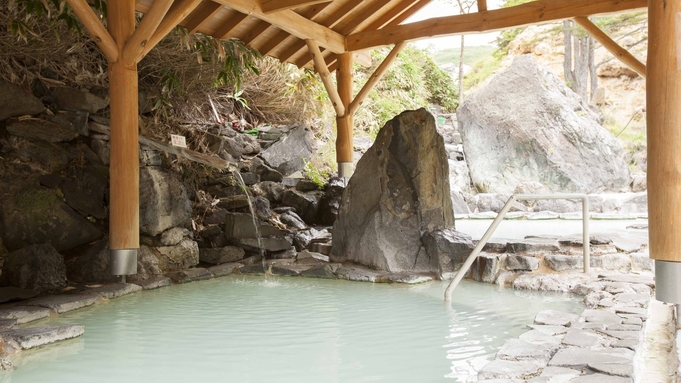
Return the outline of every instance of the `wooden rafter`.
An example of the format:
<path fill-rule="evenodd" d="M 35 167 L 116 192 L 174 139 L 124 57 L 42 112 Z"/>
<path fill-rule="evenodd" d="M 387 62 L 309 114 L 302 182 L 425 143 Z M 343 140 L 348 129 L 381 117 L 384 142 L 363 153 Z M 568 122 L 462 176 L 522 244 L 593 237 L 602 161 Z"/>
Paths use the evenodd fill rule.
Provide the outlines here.
<path fill-rule="evenodd" d="M 332 14 L 322 20 L 319 21 L 319 24 L 323 25 L 329 28 L 333 28 L 341 19 L 358 7 L 362 3 L 359 1 L 352 1 L 347 3 L 342 7 L 338 9 Z M 296 55 L 299 51 L 305 47 L 305 43 L 302 41 L 298 41 L 291 46 L 282 53 L 278 58 L 282 61 L 286 61 L 290 58 Z M 303 64 L 304 66 L 309 60 Z M 300 67 L 303 65 L 298 65 Z"/>
<path fill-rule="evenodd" d="M 396 16 L 392 16 L 390 11 L 370 25 L 359 31 L 370 30 L 375 30 L 387 26 L 398 25 L 409 17 L 416 13 L 432 0 L 420 0 L 413 4 L 409 5 L 410 1 L 403 2 L 393 9 L 399 11 Z M 337 68 L 337 64 L 329 65 L 329 71 L 334 72 Z M 385 25 L 383 24 L 385 20 L 381 20 L 387 15 L 391 20 Z"/>
<path fill-rule="evenodd" d="M 117 44 L 89 5 L 85 0 L 67 0 L 67 2 L 97 45 L 110 63 L 118 61 L 119 51 Z"/>
<path fill-rule="evenodd" d="M 286 10 L 269 13 L 264 13 L 258 2 L 250 0 L 217 0 L 222 4 L 226 5 L 235 10 L 252 16 L 269 23 L 303 40 L 312 39 L 335 53 L 341 53 L 345 51 L 345 37 L 329 28 L 314 22 L 291 10 Z"/>
<path fill-rule="evenodd" d="M 147 13 L 146 13 L 130 38 L 126 43 L 123 52 L 123 60 L 125 64 L 129 66 L 138 63 L 143 56 L 141 54 L 158 28 L 173 3 L 173 0 L 156 0 L 152 5 Z"/>
<path fill-rule="evenodd" d="M 396 44 L 388 55 L 370 77 L 360 91 L 355 97 L 348 108 L 348 113 L 354 115 L 369 93 L 372 90 L 385 74 L 392 64 L 397 58 L 399 54 L 405 46 L 407 42 L 402 42 L 397 44 Z"/>
<path fill-rule="evenodd" d="M 379 18 L 373 22 L 367 27 L 363 30 L 373 30 L 380 29 L 388 25 L 396 18 L 419 2 L 419 0 L 404 0 L 392 8 L 385 13 Z"/>
<path fill-rule="evenodd" d="M 346 112 L 345 107 L 340 97 L 336 87 L 332 80 L 325 61 L 317 44 L 314 40 L 308 39 L 306 43 L 310 51 L 314 64 L 316 70 L 320 76 L 334 108 L 337 116 L 341 117 L 345 115 Z"/>
<path fill-rule="evenodd" d="M 256 39 L 264 33 L 267 29 L 272 26 L 268 23 L 263 21 L 259 21 L 256 25 L 249 29 L 247 33 L 238 37 L 238 39 L 242 41 L 244 45 L 249 45 Z"/>
<path fill-rule="evenodd" d="M 200 4 L 201 0 L 180 0 L 174 2 L 168 11 L 165 15 L 153 34 L 147 41 L 136 60 L 137 63 L 170 32 L 196 8 Z"/>
<path fill-rule="evenodd" d="M 644 78 L 646 77 L 646 66 L 635 57 L 628 51 L 613 40 L 592 22 L 587 17 L 577 17 L 573 20 L 590 34 L 595 39 L 601 43 L 605 49 L 606 49 L 622 62 Z"/>
<path fill-rule="evenodd" d="M 360 50 L 433 36 L 440 36 L 494 31 L 502 29 L 553 21 L 582 16 L 619 12 L 647 7 L 647 0 L 574 0 L 562 2 L 550 0 L 537 0 L 517 6 L 482 12 L 431 19 L 408 24 L 389 27 L 375 31 L 365 31 L 348 36 L 347 41 L 348 51 Z"/>
<path fill-rule="evenodd" d="M 487 11 L 487 0 L 477 0 L 477 4 L 478 12 L 482 12 Z"/>
<path fill-rule="evenodd" d="M 225 39 L 230 37 L 230 35 L 234 30 L 247 21 L 249 15 L 238 13 L 233 16 L 218 28 L 217 28 L 213 34 L 213 37 L 220 39 Z"/>
<path fill-rule="evenodd" d="M 312 5 L 322 3 L 329 3 L 331 0 L 260 0 L 263 12 L 268 13 L 284 10 L 292 9 L 304 6 Z"/>
<path fill-rule="evenodd" d="M 207 21 L 217 14 L 223 7 L 223 5 L 212 1 L 203 1 L 187 18 L 184 22 L 184 26 L 190 34 L 197 32 L 202 25 Z"/>
<path fill-rule="evenodd" d="M 267 55 L 275 49 L 284 42 L 288 38 L 292 36 L 285 31 L 281 30 L 277 34 L 268 40 L 264 45 L 259 48 L 259 50 L 263 55 Z M 312 20 L 331 3 L 324 3 L 313 7 L 302 14 L 304 17 L 310 20 Z"/>

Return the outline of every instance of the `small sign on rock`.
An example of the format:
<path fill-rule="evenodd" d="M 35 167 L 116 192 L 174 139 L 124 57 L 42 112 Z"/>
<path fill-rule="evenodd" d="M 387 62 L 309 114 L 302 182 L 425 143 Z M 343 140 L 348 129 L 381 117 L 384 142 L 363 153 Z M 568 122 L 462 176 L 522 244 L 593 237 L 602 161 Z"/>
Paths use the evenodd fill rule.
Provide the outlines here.
<path fill-rule="evenodd" d="M 186 138 L 184 136 L 171 134 L 171 144 L 174 146 L 180 147 L 187 148 L 186 142 Z"/>

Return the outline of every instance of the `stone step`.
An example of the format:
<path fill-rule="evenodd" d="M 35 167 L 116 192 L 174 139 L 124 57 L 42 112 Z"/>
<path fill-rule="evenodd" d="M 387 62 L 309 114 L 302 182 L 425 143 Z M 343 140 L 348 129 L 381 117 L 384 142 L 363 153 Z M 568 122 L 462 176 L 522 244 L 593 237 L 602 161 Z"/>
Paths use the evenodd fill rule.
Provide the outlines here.
<path fill-rule="evenodd" d="M 26 305 L 33 306 L 38 306 L 48 308 L 58 313 L 62 313 L 93 305 L 102 298 L 100 296 L 91 294 L 63 294 L 61 295 L 51 295 L 32 299 L 26 302 Z"/>
<path fill-rule="evenodd" d="M 7 319 L 16 320 L 18 324 L 22 324 L 41 319 L 47 318 L 51 314 L 51 310 L 49 308 L 29 306 L 14 306 L 10 307 L 0 308 L 0 319 Z"/>
<path fill-rule="evenodd" d="M 84 291 L 84 293 L 101 295 L 100 296 L 107 299 L 112 299 L 137 292 L 143 289 L 142 287 L 136 284 L 128 283 L 124 283 L 120 282 L 106 285 Z"/>
<path fill-rule="evenodd" d="M 0 332 L 0 336 L 11 341 L 15 342 L 23 349 L 30 349 L 59 341 L 78 337 L 84 333 L 84 326 L 80 325 L 63 325 L 65 326 L 43 327 L 24 328 Z"/>

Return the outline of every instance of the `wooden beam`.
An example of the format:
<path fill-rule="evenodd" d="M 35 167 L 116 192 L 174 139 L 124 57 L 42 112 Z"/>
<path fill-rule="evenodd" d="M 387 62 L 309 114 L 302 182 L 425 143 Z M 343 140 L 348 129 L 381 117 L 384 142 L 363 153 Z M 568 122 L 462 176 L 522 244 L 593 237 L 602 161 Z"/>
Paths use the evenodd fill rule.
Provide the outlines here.
<path fill-rule="evenodd" d="M 248 15 L 240 13 L 236 13 L 238 14 L 228 20 L 222 25 L 213 33 L 213 37 L 221 40 L 229 37 L 229 36 L 234 30 L 247 21 Z"/>
<path fill-rule="evenodd" d="M 478 12 L 482 12 L 487 11 L 487 0 L 477 0 L 477 4 Z"/>
<path fill-rule="evenodd" d="M 681 262 L 681 236 L 678 232 L 681 228 L 681 152 L 679 148 L 681 135 L 681 1 L 650 0 L 649 4 L 648 19 L 648 44 L 646 90 L 647 148 L 648 162 L 647 175 L 649 236 L 650 242 L 650 258 L 661 261 Z"/>
<path fill-rule="evenodd" d="M 172 5 L 156 29 L 152 36 L 148 39 L 141 52 L 138 56 L 136 62 L 138 62 L 169 33 L 195 9 L 201 2 L 201 0 L 176 0 Z"/>
<path fill-rule="evenodd" d="M 285 31 L 282 30 L 270 39 L 262 46 L 258 49 L 263 55 L 267 55 L 275 49 L 284 42 L 288 38 L 292 36 Z M 315 18 L 321 11 L 327 7 L 330 3 L 327 2 L 312 7 L 302 15 L 307 19 L 311 20 Z"/>
<path fill-rule="evenodd" d="M 249 29 L 246 34 L 238 37 L 238 39 L 242 41 L 244 45 L 249 45 L 256 39 L 264 33 L 267 29 L 271 27 L 269 23 L 262 21 L 258 21 L 256 25 L 250 28 Z"/>
<path fill-rule="evenodd" d="M 345 36 L 314 22 L 291 10 L 286 10 L 269 13 L 264 13 L 258 2 L 250 0 L 215 0 L 229 7 L 242 13 L 248 14 L 261 20 L 269 23 L 303 40 L 312 39 L 335 53 L 340 53 L 345 52 Z"/>
<path fill-rule="evenodd" d="M 140 55 L 145 48 L 149 40 L 157 29 L 173 3 L 173 0 L 156 0 L 151 6 L 128 41 L 125 44 L 122 58 L 124 63 L 129 66 L 137 63 L 144 57 Z"/>
<path fill-rule="evenodd" d="M 400 43 L 396 44 L 388 55 L 370 77 L 360 91 L 355 97 L 351 104 L 350 104 L 348 113 L 354 115 L 369 93 L 382 78 L 392 64 L 397 58 L 399 54 L 407 44 L 405 41 Z"/>
<path fill-rule="evenodd" d="M 322 25 L 329 28 L 333 28 L 342 18 L 355 9 L 361 4 L 363 0 L 358 1 L 350 1 L 327 17 L 319 22 Z M 299 51 L 305 47 L 305 41 L 298 41 L 283 52 L 278 58 L 283 62 L 288 61 L 292 57 L 296 55 Z"/>
<path fill-rule="evenodd" d="M 360 50 L 397 43 L 403 41 L 410 41 L 435 36 L 440 36 L 486 32 L 577 17 L 619 12 L 647 7 L 647 0 L 574 0 L 568 1 L 538 0 L 512 7 L 468 14 L 436 18 L 407 24 L 388 27 L 375 31 L 366 31 L 347 36 L 346 43 L 349 51 Z"/>
<path fill-rule="evenodd" d="M 409 8 L 402 13 L 390 22 L 389 25 L 398 25 L 417 12 L 431 2 L 431 0 L 419 0 L 417 4 Z"/>
<path fill-rule="evenodd" d="M 317 43 L 313 40 L 305 40 L 313 60 L 316 71 L 319 74 L 331 101 L 338 117 L 344 116 L 346 112 L 345 107 L 340 97 L 335 85 L 332 80 L 326 64 Z"/>
<path fill-rule="evenodd" d="M 354 124 L 353 115 L 348 112 L 341 116 L 337 116 L 337 128 L 336 151 L 337 161 L 339 165 L 339 176 L 344 177 L 349 177 L 349 174 L 340 174 L 343 169 L 349 164 L 353 164 L 353 132 Z M 353 77 L 352 66 L 352 53 L 344 53 L 339 56 L 339 67 L 336 73 L 339 95 L 343 104 L 347 110 L 350 104 L 352 96 Z M 343 164 L 347 165 L 341 166 Z"/>
<path fill-rule="evenodd" d="M 110 161 L 110 191 L 109 234 L 110 250 L 127 250 L 139 248 L 139 161 L 138 138 L 138 80 L 137 65 L 127 66 L 122 60 L 109 64 L 110 113 L 111 117 Z M 135 30 L 135 5 L 133 1 L 110 1 L 108 5 L 108 31 L 121 50 Z"/>
<path fill-rule="evenodd" d="M 592 22 L 587 17 L 575 17 L 574 21 L 590 34 L 593 38 L 601 43 L 605 49 L 606 49 L 622 62 L 644 78 L 646 77 L 646 66 L 624 48 L 622 47 L 613 40 Z"/>
<path fill-rule="evenodd" d="M 330 0 L 261 0 L 261 7 L 264 13 L 269 13 L 284 10 L 294 9 L 299 7 L 312 5 L 322 3 L 330 3 Z"/>
<path fill-rule="evenodd" d="M 190 34 L 197 32 L 202 25 L 222 10 L 223 6 L 222 4 L 219 4 L 212 1 L 204 1 L 197 6 L 197 8 L 185 19 L 184 26 Z"/>
<path fill-rule="evenodd" d="M 420 1 L 418 0 L 404 0 L 388 11 L 379 18 L 373 22 L 367 27 L 362 30 L 375 30 L 380 29 L 391 23 L 394 19 L 398 17 L 403 13 L 407 11 L 412 7 Z"/>
<path fill-rule="evenodd" d="M 89 5 L 85 0 L 67 0 L 67 2 L 92 38 L 110 63 L 118 61 L 119 51 L 117 44 Z"/>

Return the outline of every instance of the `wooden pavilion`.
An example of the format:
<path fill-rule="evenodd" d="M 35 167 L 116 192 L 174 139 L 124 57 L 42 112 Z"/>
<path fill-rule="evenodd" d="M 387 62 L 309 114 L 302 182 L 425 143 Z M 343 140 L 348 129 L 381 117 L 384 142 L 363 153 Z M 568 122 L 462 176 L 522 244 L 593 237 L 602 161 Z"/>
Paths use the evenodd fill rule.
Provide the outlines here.
<path fill-rule="evenodd" d="M 478 33 L 572 18 L 617 57 L 647 79 L 648 194 L 649 202 L 650 255 L 656 262 L 658 273 L 658 298 L 681 304 L 681 149 L 681 0 L 538 0 L 509 8 L 488 10 L 486 0 L 477 0 L 477 13 L 435 18 L 407 24 L 402 23 L 432 0 L 109 0 L 106 27 L 95 14 L 86 0 L 66 0 L 109 61 L 111 118 L 110 203 L 110 246 L 112 253 L 112 272 L 117 275 L 135 274 L 139 234 L 138 89 L 137 63 L 164 37 L 179 24 L 191 33 L 198 32 L 221 39 L 236 38 L 262 53 L 302 67 L 313 67 L 321 77 L 337 114 L 337 136 L 336 149 L 340 175 L 347 177 L 351 174 L 353 117 L 365 98 L 408 41 L 436 36 Z M 647 66 L 640 62 L 588 20 L 589 16 L 621 12 L 646 8 L 649 16 L 649 42 Z M 358 94 L 353 96 L 353 62 L 367 61 L 367 49 L 394 44 L 391 52 Z M 140 23 L 136 22 L 135 12 L 144 13 Z M 330 76 L 334 71 L 336 78 L 335 84 Z"/>

